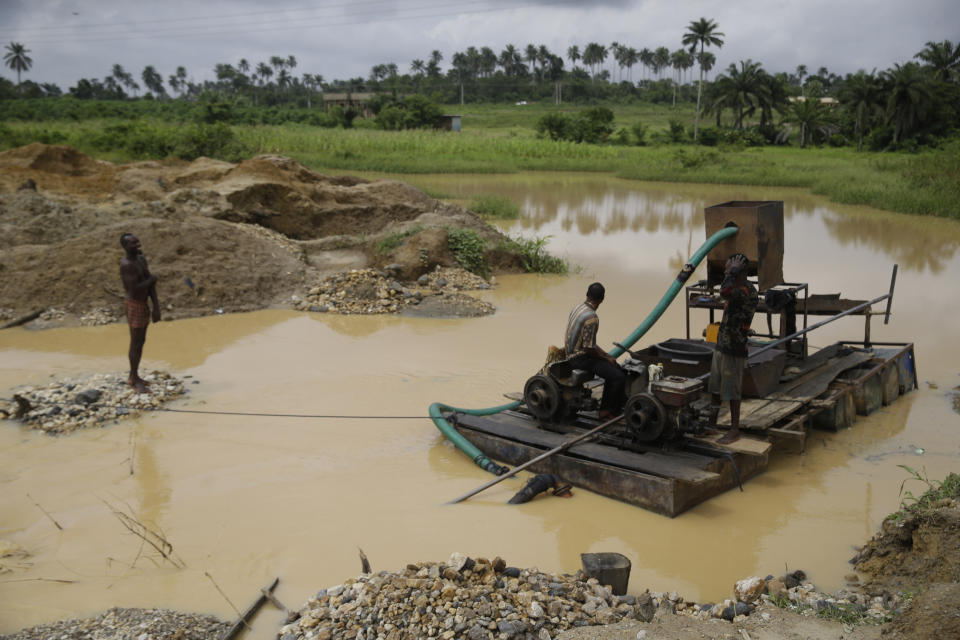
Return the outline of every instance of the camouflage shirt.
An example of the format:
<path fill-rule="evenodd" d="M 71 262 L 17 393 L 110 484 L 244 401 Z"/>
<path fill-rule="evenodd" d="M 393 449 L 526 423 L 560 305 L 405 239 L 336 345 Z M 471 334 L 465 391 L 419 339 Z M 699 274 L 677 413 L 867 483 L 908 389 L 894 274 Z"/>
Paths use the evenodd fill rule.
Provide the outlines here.
<path fill-rule="evenodd" d="M 758 294 L 756 288 L 748 282 L 743 285 L 737 285 L 735 279 L 728 276 L 721 285 L 720 293 L 725 302 L 724 311 L 717 339 L 717 349 L 723 353 L 736 356 L 747 356 L 747 346 L 748 334 L 758 303 Z"/>

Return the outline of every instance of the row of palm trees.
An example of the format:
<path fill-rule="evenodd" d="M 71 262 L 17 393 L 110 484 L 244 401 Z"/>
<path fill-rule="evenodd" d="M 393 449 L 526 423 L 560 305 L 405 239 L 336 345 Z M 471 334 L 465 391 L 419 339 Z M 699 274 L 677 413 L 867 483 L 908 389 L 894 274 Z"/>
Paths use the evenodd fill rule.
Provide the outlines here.
<path fill-rule="evenodd" d="M 906 136 L 925 126 L 946 130 L 960 124 L 960 43 L 955 48 L 948 40 L 940 43 L 928 42 L 925 49 L 915 56 L 927 63 L 909 62 L 878 73 L 862 71 L 849 75 L 837 84 L 836 99 L 822 100 L 819 91 L 808 85 L 807 93 L 798 97 L 789 95 L 783 74 L 769 75 L 759 63 L 749 60 L 730 65 L 726 71 L 718 76 L 707 91 L 705 111 L 716 115 L 718 123 L 722 114 L 728 109 L 732 112 L 734 127 L 743 129 L 748 119 L 759 115 L 759 130 L 763 130 L 774 122 L 774 113 L 780 114 L 784 123 L 799 126 L 802 148 L 817 135 L 825 137 L 838 131 L 842 119 L 849 118 L 859 151 L 863 148 L 865 134 L 876 126 L 889 126 L 894 147 Z"/>
<path fill-rule="evenodd" d="M 915 56 L 920 62 L 909 62 L 880 73 L 863 71 L 841 78 L 822 67 L 813 75 L 802 64 L 792 73 L 768 74 L 759 63 L 749 60 L 731 65 L 711 83 L 705 84 L 705 74 L 711 70 L 716 60 L 708 48 L 724 46 L 724 36 L 715 21 L 704 18 L 691 22 L 682 38 L 683 49 L 672 52 L 666 47 L 640 50 L 615 42 L 608 47 L 592 41 L 582 49 L 573 44 L 566 51 L 573 70 L 565 70 L 563 59 L 542 45 L 528 44 L 523 50 L 509 44 L 498 54 L 488 47 L 470 47 L 453 55 L 446 75 L 440 68 L 445 56 L 436 49 L 425 59 L 412 60 L 409 74 L 402 74 L 395 62 L 373 66 L 368 80 L 357 78 L 326 83 L 320 74 L 293 74 L 298 62 L 294 56 L 273 56 L 254 65 L 244 58 L 235 64 L 219 63 L 214 67 L 216 82 L 196 83 L 189 79 L 186 69 L 181 66 L 165 80 L 152 64 L 144 68 L 138 79 L 154 97 L 197 97 L 205 90 L 274 104 L 305 99 L 308 107 L 316 89 L 420 91 L 422 82 L 432 91 L 467 81 L 493 85 L 510 81 L 512 89 L 526 83 L 536 90 L 539 83 L 582 79 L 600 90 L 617 85 L 604 65 L 611 55 L 624 86 L 634 87 L 632 69 L 640 63 L 647 72 L 643 85 L 662 80 L 664 69 L 673 68 L 673 89 L 684 81 L 683 73 L 698 64 L 694 137 L 698 138 L 702 113 L 715 114 L 719 126 L 722 114 L 731 112 L 734 127 L 741 129 L 758 117 L 760 129 L 769 127 L 778 113 L 786 123 L 799 125 L 802 147 L 816 134 L 825 134 L 835 127 L 839 110 L 848 115 L 860 148 L 866 133 L 880 123 L 890 125 L 894 145 L 935 116 L 956 124 L 960 101 L 960 43 L 930 42 Z M 128 92 L 139 96 L 140 82 L 118 63 L 102 81 L 82 79 L 70 92 L 79 97 L 126 97 Z M 17 79 L 33 65 L 27 48 L 19 42 L 6 45 L 5 64 L 17 73 Z M 838 110 L 820 101 L 825 94 L 839 99 L 843 108 Z M 58 87 L 43 85 L 47 95 L 59 95 Z"/>

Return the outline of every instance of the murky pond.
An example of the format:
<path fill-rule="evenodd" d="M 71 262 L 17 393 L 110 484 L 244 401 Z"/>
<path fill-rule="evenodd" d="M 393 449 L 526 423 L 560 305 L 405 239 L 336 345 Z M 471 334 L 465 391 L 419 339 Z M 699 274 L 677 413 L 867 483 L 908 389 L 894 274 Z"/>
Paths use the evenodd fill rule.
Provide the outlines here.
<path fill-rule="evenodd" d="M 955 336 L 960 309 L 960 223 L 833 205 L 799 190 L 632 183 L 601 176 L 526 173 L 518 176 L 421 176 L 413 183 L 459 198 L 496 192 L 523 204 L 525 217 L 506 226 L 509 233 L 551 237 L 550 248 L 582 268 L 572 276 L 502 276 L 499 287 L 482 295 L 499 308 L 493 317 L 464 320 L 346 317 L 271 311 L 162 323 L 150 329 L 144 363 L 198 380 L 178 409 L 376 418 L 289 418 L 156 412 L 134 422 L 53 438 L 0 422 L 0 536 L 30 550 L 32 567 L 0 576 L 0 633 L 58 618 L 90 614 L 111 606 L 154 606 L 235 615 L 213 582 L 240 608 L 277 575 L 281 580 L 277 596 L 297 608 L 312 592 L 359 573 L 358 546 L 375 569 L 399 569 L 412 560 L 444 560 L 453 551 L 506 558 L 510 564 L 566 573 L 578 569 L 581 551 L 619 551 L 632 560 L 631 591 L 674 590 L 699 601 L 725 598 L 738 578 L 802 567 L 822 589 L 838 589 L 850 569 L 847 561 L 897 503 L 905 465 L 937 478 L 960 468 L 960 416 L 953 413 L 947 391 L 960 383 L 960 351 Z M 921 389 L 838 434 L 812 433 L 805 456 L 782 450 L 765 474 L 672 520 L 579 490 L 571 500 L 544 498 L 518 508 L 504 504 L 522 483 L 510 480 L 459 506 L 442 504 L 490 478 L 444 440 L 426 417 L 427 405 L 438 400 L 469 408 L 499 404 L 541 366 L 547 345 L 560 341 L 568 312 L 593 280 L 604 281 L 608 294 L 601 311 L 601 343 L 625 338 L 655 304 L 684 261 L 704 240 L 702 207 L 733 199 L 783 199 L 786 217 L 785 276 L 821 292 L 869 299 L 887 292 L 892 264 L 900 263 L 893 318 L 887 327 L 874 320 L 873 340 L 914 340 Z M 0 332 L 0 389 L 91 371 L 120 371 L 125 367 L 126 327 L 116 326 L 35 331 L 19 329 Z M 128 506 L 139 519 L 160 527 L 187 569 L 160 562 L 116 520 L 105 503 Z M 847 318 L 813 333 L 812 345 L 862 337 L 863 321 Z M 676 301 L 641 344 L 684 334 L 683 304 Z M 267 608 L 258 619 L 253 637 L 273 638 L 280 614 Z M 693 313 L 696 334 L 707 319 Z M 60 532 L 37 504 L 63 526 Z"/>

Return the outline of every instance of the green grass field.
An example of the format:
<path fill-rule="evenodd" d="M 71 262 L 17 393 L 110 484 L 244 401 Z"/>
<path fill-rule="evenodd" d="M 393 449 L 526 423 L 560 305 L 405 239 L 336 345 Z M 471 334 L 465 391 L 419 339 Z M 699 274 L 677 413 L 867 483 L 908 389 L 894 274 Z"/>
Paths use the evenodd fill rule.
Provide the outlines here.
<path fill-rule="evenodd" d="M 960 218 L 960 141 L 954 140 L 941 149 L 917 153 L 857 152 L 852 148 L 772 146 L 764 147 L 711 147 L 663 142 L 656 134 L 667 129 L 672 118 L 692 127 L 694 112 L 690 106 L 675 110 L 663 105 L 612 106 L 617 130 L 639 122 L 651 128 L 651 143 L 646 146 L 580 144 L 539 138 L 534 129 L 537 120 L 547 112 L 576 110 L 575 106 L 533 105 L 446 105 L 443 111 L 463 115 L 462 133 L 419 130 L 394 132 L 375 129 L 369 121 L 358 120 L 355 129 L 329 129 L 299 124 L 231 127 L 245 155 L 273 153 L 291 157 L 317 171 L 367 171 L 400 174 L 447 173 L 509 173 L 521 171 L 573 171 L 606 172 L 628 179 L 684 182 L 803 187 L 839 203 L 865 205 L 896 212 Z M 142 141 L 136 146 L 103 134 L 114 121 L 90 120 L 79 122 L 5 123 L 0 131 L 0 149 L 36 141 L 66 143 L 97 157 L 119 162 L 151 157 L 155 146 Z M 179 123 L 140 120 L 137 126 L 147 131 L 141 138 L 176 137 L 183 128 Z"/>

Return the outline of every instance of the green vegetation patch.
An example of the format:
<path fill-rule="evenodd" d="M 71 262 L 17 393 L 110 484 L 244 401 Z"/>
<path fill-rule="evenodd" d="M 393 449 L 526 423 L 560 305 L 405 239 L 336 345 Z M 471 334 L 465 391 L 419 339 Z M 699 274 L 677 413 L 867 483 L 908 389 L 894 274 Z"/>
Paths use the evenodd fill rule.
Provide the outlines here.
<path fill-rule="evenodd" d="M 491 218 L 509 220 L 520 218 L 520 207 L 508 198 L 503 196 L 491 195 L 482 195 L 474 199 L 470 205 L 469 209 L 481 215 Z"/>
<path fill-rule="evenodd" d="M 533 273 L 554 274 L 566 275 L 570 270 L 570 265 L 565 259 L 548 254 L 545 248 L 551 236 L 545 236 L 528 239 L 520 237 L 510 239 L 514 249 L 520 253 L 525 271 Z"/>
<path fill-rule="evenodd" d="M 457 263 L 464 269 L 485 277 L 490 272 L 484 256 L 486 242 L 474 229 L 449 229 L 448 234 L 448 245 Z"/>
<path fill-rule="evenodd" d="M 889 519 L 901 519 L 905 514 L 922 515 L 936 508 L 944 500 L 960 500 L 960 474 L 949 473 L 943 481 L 929 479 L 925 469 L 916 470 L 907 465 L 897 465 L 909 474 L 900 485 L 901 510 L 887 517 Z M 928 488 L 920 495 L 916 497 L 912 491 L 904 489 L 909 481 L 920 482 Z"/>
<path fill-rule="evenodd" d="M 421 232 L 425 228 L 421 225 L 415 225 L 404 231 L 400 231 L 391 233 L 379 240 L 374 245 L 374 249 L 379 253 L 384 254 L 388 254 L 400 246 L 409 238 Z"/>

